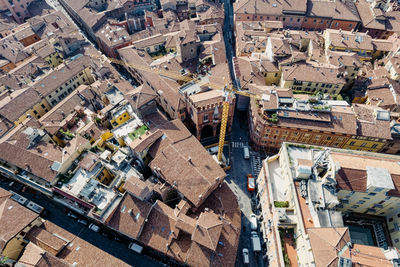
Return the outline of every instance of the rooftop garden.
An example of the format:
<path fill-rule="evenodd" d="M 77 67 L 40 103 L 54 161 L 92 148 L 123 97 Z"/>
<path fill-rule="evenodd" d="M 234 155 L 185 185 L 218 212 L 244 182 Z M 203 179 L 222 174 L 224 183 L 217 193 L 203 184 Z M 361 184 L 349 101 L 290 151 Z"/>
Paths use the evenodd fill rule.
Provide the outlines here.
<path fill-rule="evenodd" d="M 149 129 L 146 125 L 142 125 L 142 126 L 138 128 L 133 132 L 128 134 L 128 135 L 131 139 L 132 141 L 136 139 L 148 131 Z"/>
<path fill-rule="evenodd" d="M 60 131 L 59 132 L 63 135 L 65 139 L 70 140 L 74 138 L 74 134 L 73 133 L 72 134 L 70 130 L 63 130 L 62 128 L 58 130 Z"/>
<path fill-rule="evenodd" d="M 270 117 L 266 118 L 269 119 L 267 120 L 273 123 L 277 123 L 278 121 L 278 117 L 276 113 L 272 114 Z"/>
<path fill-rule="evenodd" d="M 167 53 L 167 52 L 164 46 L 161 46 L 159 50 L 155 52 L 149 53 L 149 54 L 153 59 L 154 60 L 158 58 L 160 58 L 166 55 Z"/>
<path fill-rule="evenodd" d="M 317 110 L 330 110 L 330 106 L 326 105 L 314 105 L 313 104 L 312 109 Z"/>
<path fill-rule="evenodd" d="M 296 245 L 295 244 L 294 233 L 294 229 L 279 229 L 279 234 L 281 241 L 281 247 L 283 255 L 285 267 L 297 266 L 297 262 L 292 262 L 290 258 L 290 256 L 294 257 L 294 255 L 289 255 L 288 253 L 295 253 L 295 249 Z M 288 249 L 292 250 L 289 252 Z"/>
<path fill-rule="evenodd" d="M 277 208 L 288 208 L 289 206 L 289 202 L 287 201 L 274 201 L 274 206 Z"/>

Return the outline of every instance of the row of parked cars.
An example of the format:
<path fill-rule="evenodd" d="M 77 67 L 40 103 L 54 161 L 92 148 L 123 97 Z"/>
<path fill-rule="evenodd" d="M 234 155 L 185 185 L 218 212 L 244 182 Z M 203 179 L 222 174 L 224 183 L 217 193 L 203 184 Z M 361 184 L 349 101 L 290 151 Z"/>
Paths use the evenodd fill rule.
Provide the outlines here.
<path fill-rule="evenodd" d="M 100 226 L 96 225 L 97 224 L 91 223 L 89 224 L 86 220 L 82 219 L 79 219 L 77 215 L 71 211 L 70 210 L 67 214 L 67 216 L 68 216 L 76 220 L 77 220 L 77 222 L 83 225 L 88 226 L 89 229 L 97 233 L 101 230 Z M 128 247 L 130 249 L 136 252 L 137 253 L 141 254 L 143 250 L 143 247 L 133 242 L 131 242 Z M 110 235 L 105 232 L 102 232 L 102 235 L 108 237 L 110 237 Z M 114 237 L 114 240 L 121 242 L 122 240 L 118 237 Z"/>
<path fill-rule="evenodd" d="M 257 232 L 258 228 L 258 220 L 256 215 L 255 214 L 251 214 L 250 216 L 250 220 L 251 234 L 250 236 L 253 250 L 253 252 L 257 253 L 261 251 L 261 242 Z M 242 252 L 243 256 L 243 260 L 244 264 L 249 264 L 249 251 L 247 248 L 243 248 Z"/>
<path fill-rule="evenodd" d="M 74 213 L 71 211 L 70 210 L 67 214 L 67 216 L 68 216 L 76 220 L 77 220 L 77 222 L 83 225 L 88 226 L 89 229 L 95 232 L 99 232 L 100 231 L 100 227 L 94 224 L 95 223 L 90 223 L 89 226 L 87 221 L 83 219 L 78 219 L 78 216 Z"/>

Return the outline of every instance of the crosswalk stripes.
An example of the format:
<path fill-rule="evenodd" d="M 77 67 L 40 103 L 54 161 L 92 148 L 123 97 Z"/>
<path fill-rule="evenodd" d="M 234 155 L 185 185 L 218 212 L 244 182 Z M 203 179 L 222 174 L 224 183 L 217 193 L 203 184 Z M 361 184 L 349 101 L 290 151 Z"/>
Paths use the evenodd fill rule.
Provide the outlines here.
<path fill-rule="evenodd" d="M 258 156 L 254 156 L 253 154 L 252 159 L 252 167 L 253 173 L 255 176 L 259 176 L 258 175 L 262 167 L 261 160 L 262 159 Z"/>
<path fill-rule="evenodd" d="M 232 148 L 243 148 L 244 147 L 244 143 L 242 142 L 231 142 L 232 146 Z"/>

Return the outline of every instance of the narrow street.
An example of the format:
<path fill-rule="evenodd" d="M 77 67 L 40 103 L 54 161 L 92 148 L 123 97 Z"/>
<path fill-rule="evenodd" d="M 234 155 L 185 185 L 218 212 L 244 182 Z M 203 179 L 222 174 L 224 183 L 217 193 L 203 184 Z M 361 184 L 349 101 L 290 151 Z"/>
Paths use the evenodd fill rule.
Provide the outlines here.
<path fill-rule="evenodd" d="M 233 43 L 234 39 L 233 30 L 233 7 L 230 1 L 231 0 L 223 0 L 224 6 L 224 14 L 225 14 L 223 30 L 224 35 L 224 39 L 226 50 L 226 56 L 228 63 L 231 77 L 232 81 L 234 80 L 233 69 L 232 59 L 235 55 L 234 47 Z"/>
<path fill-rule="evenodd" d="M 250 150 L 250 159 L 244 159 L 243 152 L 243 147 L 248 145 L 248 134 L 247 113 L 235 111 L 235 117 L 233 121 L 231 141 L 231 168 L 227 173 L 229 174 L 226 181 L 237 197 L 242 213 L 242 230 L 239 243 L 238 254 L 236 261 L 236 266 L 243 266 L 243 261 L 242 248 L 248 248 L 250 256 L 250 262 L 249 266 L 254 266 L 263 267 L 264 263 L 261 254 L 254 254 L 250 237 L 251 233 L 250 220 L 249 222 L 250 214 L 254 213 L 252 210 L 252 199 L 255 199 L 256 192 L 248 192 L 247 187 L 247 174 L 251 174 L 255 177 L 257 176 L 259 171 L 261 160 L 259 153 Z"/>

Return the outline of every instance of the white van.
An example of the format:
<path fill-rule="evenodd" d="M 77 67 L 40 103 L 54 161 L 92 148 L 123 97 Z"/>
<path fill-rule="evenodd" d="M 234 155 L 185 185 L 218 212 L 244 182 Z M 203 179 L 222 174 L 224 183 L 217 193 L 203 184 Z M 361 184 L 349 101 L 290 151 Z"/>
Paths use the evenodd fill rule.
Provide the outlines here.
<path fill-rule="evenodd" d="M 133 242 L 131 244 L 130 242 L 129 249 L 130 249 L 134 251 L 139 254 L 141 254 L 142 250 L 143 252 L 143 247 Z"/>
<path fill-rule="evenodd" d="M 258 226 L 257 220 L 257 216 L 255 214 L 251 214 L 250 216 L 250 220 L 251 230 L 257 230 Z"/>
<path fill-rule="evenodd" d="M 250 158 L 249 153 L 249 149 L 246 145 L 243 149 L 244 157 L 244 159 L 249 159 Z"/>

